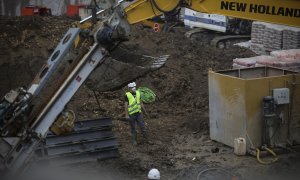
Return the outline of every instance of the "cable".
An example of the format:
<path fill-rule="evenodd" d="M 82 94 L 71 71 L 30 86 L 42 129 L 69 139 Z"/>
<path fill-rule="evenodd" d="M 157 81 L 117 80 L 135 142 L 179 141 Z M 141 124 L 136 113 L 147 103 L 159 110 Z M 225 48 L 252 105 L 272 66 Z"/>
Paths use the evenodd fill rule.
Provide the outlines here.
<path fill-rule="evenodd" d="M 278 159 L 276 153 L 270 149 L 266 147 L 264 149 L 268 151 L 269 153 L 275 157 L 272 161 L 266 162 L 268 161 L 262 161 L 260 158 L 260 151 L 257 147 L 256 150 L 256 156 L 259 163 L 266 165 L 276 162 Z"/>
<path fill-rule="evenodd" d="M 97 0 L 94 0 L 95 7 L 99 9 L 101 9 L 98 5 L 96 1 Z"/>
<path fill-rule="evenodd" d="M 137 91 L 140 91 L 141 97 L 142 102 L 147 103 L 151 103 L 155 101 L 156 97 L 155 93 L 153 91 L 146 87 L 141 87 L 137 89 L 139 90 Z"/>
<path fill-rule="evenodd" d="M 155 12 L 152 1 L 150 1 L 151 9 L 152 7 L 152 11 L 156 17 L 157 16 L 158 16 Z"/>

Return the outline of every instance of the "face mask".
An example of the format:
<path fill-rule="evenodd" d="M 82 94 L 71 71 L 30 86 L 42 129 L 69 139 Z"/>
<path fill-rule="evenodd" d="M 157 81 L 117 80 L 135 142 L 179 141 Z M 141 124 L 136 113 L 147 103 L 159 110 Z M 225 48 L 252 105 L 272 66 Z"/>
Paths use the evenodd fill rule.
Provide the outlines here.
<path fill-rule="evenodd" d="M 136 91 L 136 87 L 132 87 L 131 89 L 134 93 Z"/>

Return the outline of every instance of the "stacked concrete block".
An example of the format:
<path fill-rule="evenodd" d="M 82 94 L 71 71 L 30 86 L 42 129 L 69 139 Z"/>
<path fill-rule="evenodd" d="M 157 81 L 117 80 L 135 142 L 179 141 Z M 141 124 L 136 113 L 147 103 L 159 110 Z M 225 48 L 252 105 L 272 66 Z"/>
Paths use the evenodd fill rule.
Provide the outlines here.
<path fill-rule="evenodd" d="M 264 33 L 265 31 L 266 23 L 255 21 L 255 23 L 254 21 L 252 25 L 251 36 L 251 42 L 257 44 L 263 44 Z"/>
<path fill-rule="evenodd" d="M 300 28 L 297 28 L 289 27 L 285 29 L 283 33 L 283 49 L 295 49 L 300 48 Z"/>
<path fill-rule="evenodd" d="M 295 49 L 300 48 L 300 28 L 297 28 L 286 26 L 260 22 L 253 22 L 252 27 L 251 40 L 251 44 L 250 49 L 257 54 L 261 55 L 265 55 L 272 51 L 280 50 L 285 49 Z"/>
<path fill-rule="evenodd" d="M 268 55 L 268 53 L 265 48 L 263 44 L 259 44 L 251 42 L 250 49 L 255 53 L 259 55 Z"/>
<path fill-rule="evenodd" d="M 281 26 L 280 25 L 268 24 L 267 26 L 266 24 L 263 40 L 263 44 L 266 50 L 269 51 L 281 50 L 282 48 L 282 44 L 283 34 L 284 28 Z"/>
<path fill-rule="evenodd" d="M 251 42 L 250 49 L 257 54 L 261 55 L 265 55 L 266 53 L 266 52 L 265 48 L 263 44 L 264 42 L 265 30 L 267 23 L 255 21 L 255 22 L 252 23 L 251 38 Z"/>

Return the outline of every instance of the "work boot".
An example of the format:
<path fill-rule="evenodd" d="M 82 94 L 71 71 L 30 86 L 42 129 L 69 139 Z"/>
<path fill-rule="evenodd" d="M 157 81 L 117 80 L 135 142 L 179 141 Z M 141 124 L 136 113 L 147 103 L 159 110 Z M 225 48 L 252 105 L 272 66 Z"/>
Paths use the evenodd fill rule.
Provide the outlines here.
<path fill-rule="evenodd" d="M 132 143 L 135 147 L 137 144 L 137 135 L 138 134 L 134 133 L 132 135 Z"/>

